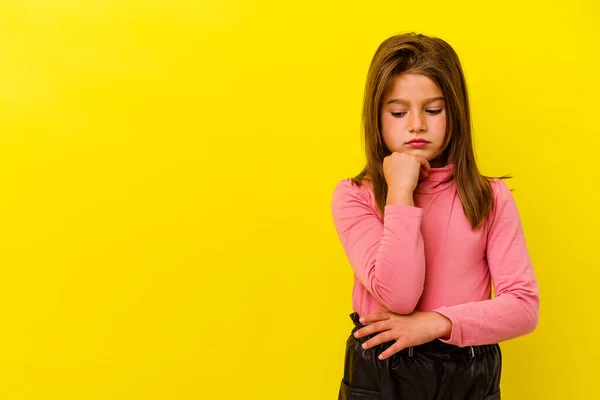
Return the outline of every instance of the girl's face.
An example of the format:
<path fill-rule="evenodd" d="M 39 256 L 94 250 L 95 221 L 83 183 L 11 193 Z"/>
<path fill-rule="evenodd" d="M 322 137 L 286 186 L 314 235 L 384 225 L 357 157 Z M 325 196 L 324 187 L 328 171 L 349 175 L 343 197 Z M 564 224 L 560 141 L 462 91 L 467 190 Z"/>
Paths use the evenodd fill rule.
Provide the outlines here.
<path fill-rule="evenodd" d="M 440 167 L 444 165 L 444 160 L 436 159 L 441 154 L 446 132 L 446 113 L 444 99 L 440 88 L 432 79 L 420 74 L 406 73 L 397 76 L 393 79 L 384 97 L 381 113 L 381 120 L 383 140 L 391 152 L 404 152 L 424 157 L 430 161 L 432 167 Z"/>

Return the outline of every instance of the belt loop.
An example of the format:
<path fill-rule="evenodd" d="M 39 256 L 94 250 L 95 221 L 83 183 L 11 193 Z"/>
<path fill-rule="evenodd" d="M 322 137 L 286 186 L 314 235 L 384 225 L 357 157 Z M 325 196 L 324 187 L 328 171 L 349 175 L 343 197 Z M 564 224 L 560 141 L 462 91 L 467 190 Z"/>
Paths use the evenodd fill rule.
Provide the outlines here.
<path fill-rule="evenodd" d="M 475 354 L 473 346 L 470 346 L 469 349 L 469 354 L 470 358 L 475 358 Z"/>
<path fill-rule="evenodd" d="M 411 345 L 408 349 L 408 353 L 409 357 L 412 357 L 413 355 L 413 348 Z"/>

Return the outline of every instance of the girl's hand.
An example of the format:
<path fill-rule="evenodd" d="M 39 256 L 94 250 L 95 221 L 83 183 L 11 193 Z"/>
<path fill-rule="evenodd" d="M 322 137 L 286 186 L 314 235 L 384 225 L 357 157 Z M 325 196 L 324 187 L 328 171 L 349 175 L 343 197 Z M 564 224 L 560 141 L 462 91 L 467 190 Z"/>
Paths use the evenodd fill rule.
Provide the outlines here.
<path fill-rule="evenodd" d="M 423 179 L 428 177 L 430 169 L 430 165 L 426 158 L 406 153 L 394 152 L 383 159 L 383 170 L 385 179 L 389 188 L 398 191 L 413 193 L 418 183 L 419 179 Z"/>
<path fill-rule="evenodd" d="M 378 358 L 382 360 L 387 358 L 405 348 L 422 344 L 441 337 L 447 337 L 451 334 L 452 325 L 451 321 L 447 318 L 436 312 L 415 312 L 409 315 L 401 315 L 395 314 L 389 311 L 384 311 L 371 314 L 360 319 L 361 323 L 367 325 L 355 332 L 354 336 L 358 338 L 379 332 L 379 334 L 365 342 L 362 346 L 365 350 L 385 342 L 392 341 L 397 341 L 382 353 Z"/>

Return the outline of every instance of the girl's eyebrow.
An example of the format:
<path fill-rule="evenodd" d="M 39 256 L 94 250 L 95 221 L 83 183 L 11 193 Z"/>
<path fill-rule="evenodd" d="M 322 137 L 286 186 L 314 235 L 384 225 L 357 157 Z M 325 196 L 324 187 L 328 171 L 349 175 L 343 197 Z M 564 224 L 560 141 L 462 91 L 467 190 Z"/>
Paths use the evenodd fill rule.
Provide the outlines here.
<path fill-rule="evenodd" d="M 386 102 L 388 103 L 385 104 L 397 103 L 401 104 L 405 104 L 407 105 L 411 103 L 408 100 L 400 98 L 396 98 L 398 99 L 392 99 Z M 444 98 L 443 96 L 439 96 L 439 97 L 430 98 L 425 100 L 424 102 L 425 104 L 433 102 L 439 100 L 444 100 Z"/>

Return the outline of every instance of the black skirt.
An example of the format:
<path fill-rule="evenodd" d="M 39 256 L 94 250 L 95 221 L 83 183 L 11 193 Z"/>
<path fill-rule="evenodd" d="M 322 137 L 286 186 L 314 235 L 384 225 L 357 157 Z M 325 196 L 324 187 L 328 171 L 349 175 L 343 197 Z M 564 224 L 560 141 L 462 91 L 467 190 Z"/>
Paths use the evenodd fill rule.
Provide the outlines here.
<path fill-rule="evenodd" d="M 339 400 L 479 400 L 500 400 L 501 351 L 498 344 L 478 346 L 459 347 L 436 340 L 422 345 L 405 349 L 384 360 L 379 360 L 378 356 L 395 342 L 387 342 L 366 350 L 361 347 L 362 343 L 375 336 L 375 334 L 357 339 L 353 336 L 354 332 L 363 327 L 357 313 L 351 313 L 351 317 L 355 325 L 347 341 L 344 372 L 339 393 Z"/>

